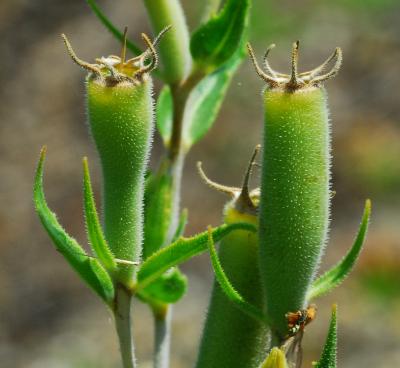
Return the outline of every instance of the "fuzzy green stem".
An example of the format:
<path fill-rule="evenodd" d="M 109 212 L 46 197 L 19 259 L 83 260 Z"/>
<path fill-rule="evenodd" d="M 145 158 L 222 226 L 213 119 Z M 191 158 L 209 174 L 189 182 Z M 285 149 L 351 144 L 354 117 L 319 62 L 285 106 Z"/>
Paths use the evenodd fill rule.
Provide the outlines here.
<path fill-rule="evenodd" d="M 136 368 L 136 364 L 132 334 L 131 327 L 131 308 L 132 296 L 125 288 L 121 286 L 117 288 L 115 303 L 114 316 L 115 322 L 119 343 L 121 355 L 123 366 L 123 368 Z"/>
<path fill-rule="evenodd" d="M 176 85 L 172 86 L 173 104 L 173 119 L 172 138 L 165 157 L 162 159 L 165 163 L 166 167 L 161 170 L 165 170 L 171 181 L 170 210 L 170 217 L 168 230 L 165 239 L 164 245 L 170 244 L 176 232 L 179 221 L 181 187 L 182 175 L 186 153 L 182 148 L 182 140 L 183 118 L 185 106 L 191 90 L 201 78 L 203 76 L 196 73 L 191 76 L 180 86 Z M 154 315 L 155 331 L 155 349 L 154 364 L 155 368 L 169 368 L 169 363 L 172 313 L 172 306 L 169 306 L 166 316 L 158 316 Z"/>
<path fill-rule="evenodd" d="M 155 341 L 154 348 L 154 368 L 168 368 L 169 366 L 171 334 L 172 306 L 166 306 L 164 311 L 161 313 L 154 312 Z"/>
<path fill-rule="evenodd" d="M 180 86 L 172 86 L 173 108 L 173 121 L 171 139 L 167 153 L 168 172 L 170 173 L 172 180 L 171 209 L 171 220 L 167 238 L 167 243 L 171 241 L 173 236 L 174 235 L 179 221 L 180 207 L 180 200 L 182 176 L 186 153 L 183 149 L 182 144 L 183 119 L 186 103 L 191 91 L 201 79 L 204 75 L 202 73 L 194 71 L 190 77 Z"/>

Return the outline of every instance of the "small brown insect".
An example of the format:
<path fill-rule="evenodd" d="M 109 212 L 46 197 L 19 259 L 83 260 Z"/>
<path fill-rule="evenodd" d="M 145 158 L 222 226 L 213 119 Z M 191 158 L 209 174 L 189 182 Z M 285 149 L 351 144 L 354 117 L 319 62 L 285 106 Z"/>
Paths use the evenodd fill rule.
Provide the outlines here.
<path fill-rule="evenodd" d="M 296 312 L 288 312 L 285 316 L 288 322 L 288 330 L 289 328 L 288 337 L 296 335 L 299 331 L 304 330 L 305 326 L 315 319 L 317 309 L 315 304 L 311 304 L 306 309 L 300 310 Z"/>

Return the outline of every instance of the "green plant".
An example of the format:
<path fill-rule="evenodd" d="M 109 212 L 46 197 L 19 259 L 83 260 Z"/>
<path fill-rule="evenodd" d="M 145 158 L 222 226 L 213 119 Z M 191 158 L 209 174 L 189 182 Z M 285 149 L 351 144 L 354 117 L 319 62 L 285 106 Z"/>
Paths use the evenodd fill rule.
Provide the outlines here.
<path fill-rule="evenodd" d="M 256 148 L 246 173 L 242 188 L 226 187 L 210 181 L 199 166 L 200 174 L 209 185 L 230 195 L 232 199 L 225 208 L 223 225 L 188 238 L 183 237 L 188 214 L 180 209 L 180 187 L 185 158 L 191 147 L 201 139 L 213 125 L 232 77 L 244 57 L 250 0 L 227 0 L 219 12 L 219 1 L 208 1 L 201 26 L 190 35 L 179 0 L 144 0 L 156 37 L 152 42 L 144 33 L 145 52 L 127 38 L 127 29 L 121 33 L 102 12 L 94 0 L 86 1 L 111 34 L 122 42 L 121 57 L 112 55 L 96 59 L 94 63 L 85 62 L 76 56 L 67 38 L 63 36 L 69 54 L 76 64 L 88 71 L 86 83 L 89 127 L 101 161 L 103 191 L 102 202 L 104 231 L 97 211 L 92 189 L 87 158 L 83 160 L 83 183 L 85 220 L 88 240 L 94 255 L 88 254 L 62 227 L 47 205 L 43 189 L 43 174 L 46 149 L 42 150 L 36 173 L 34 192 L 35 207 L 42 223 L 56 247 L 79 275 L 100 297 L 113 313 L 124 367 L 137 367 L 131 328 L 132 301 L 134 297 L 147 304 L 153 313 L 155 328 L 154 368 L 169 367 L 169 352 L 171 308 L 186 292 L 187 280 L 178 268 L 179 264 L 203 252 L 209 252 L 216 278 L 196 367 L 270 367 L 301 366 L 299 351 L 305 325 L 315 317 L 315 308 L 308 305 L 310 301 L 330 291 L 348 275 L 358 257 L 366 234 L 371 204 L 367 201 L 359 233 L 349 253 L 335 266 L 319 278 L 315 276 L 328 231 L 330 162 L 329 155 L 330 146 L 326 96 L 321 84 L 338 73 L 341 62 L 340 48 L 321 66 L 308 73 L 297 73 L 298 42 L 292 50 L 292 72 L 290 76 L 273 71 L 268 64 L 268 50 L 264 59 L 265 71 L 260 68 L 249 45 L 248 49 L 258 73 L 267 84 L 265 92 L 265 116 L 261 188 L 249 192 L 248 183 L 255 157 L 260 148 Z M 328 339 L 318 366 L 336 367 L 336 315 L 335 308 Z M 156 170 L 150 172 L 147 166 L 151 148 L 153 126 L 157 127 L 165 146 L 165 152 Z M 158 97 L 154 114 L 151 73 L 165 83 Z M 337 62 L 329 73 L 321 75 L 335 57 Z M 126 59 L 127 49 L 137 56 Z M 218 254 L 213 244 L 221 240 Z"/>
<path fill-rule="evenodd" d="M 265 324 L 256 317 L 262 316 L 263 296 L 260 276 L 258 268 L 258 239 L 257 234 L 247 231 L 236 231 L 222 239 L 220 244 L 218 257 L 212 247 L 210 252 L 217 279 L 214 283 L 196 367 L 258 366 L 265 354 L 265 343 L 267 336 Z M 213 182 L 206 177 L 199 162 L 198 168 L 201 176 L 208 185 L 217 190 L 229 195 L 231 199 L 224 208 L 224 222 L 228 224 L 238 223 L 247 223 L 258 226 L 257 214 L 258 210 L 259 193 L 257 189 L 249 192 L 248 183 L 256 155 L 261 147 L 257 146 L 250 162 L 241 188 L 222 186 Z M 240 298 L 236 306 L 224 294 L 224 286 L 220 287 L 219 282 L 225 272 L 235 289 L 232 288 L 233 298 Z M 236 354 L 225 354 L 227 349 Z M 235 291 L 240 294 L 235 295 Z"/>

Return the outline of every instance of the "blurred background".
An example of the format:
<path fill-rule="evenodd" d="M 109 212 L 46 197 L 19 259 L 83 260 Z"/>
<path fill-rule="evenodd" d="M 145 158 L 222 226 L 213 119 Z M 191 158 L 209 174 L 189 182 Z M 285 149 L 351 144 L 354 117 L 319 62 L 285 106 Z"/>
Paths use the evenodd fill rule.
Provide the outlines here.
<path fill-rule="evenodd" d="M 99 165 L 85 123 L 83 72 L 67 56 L 59 34 L 66 32 L 80 58 L 90 61 L 99 56 L 119 52 L 120 46 L 100 24 L 83 0 L 1 0 L 0 5 L 0 278 L 0 366 L 6 368 L 119 367 L 119 356 L 110 314 L 78 278 L 52 246 L 33 210 L 31 189 L 36 161 L 41 145 L 48 144 L 45 184 L 48 201 L 68 231 L 85 245 L 81 197 L 81 157 L 89 155 L 95 189 L 100 194 Z M 400 2 L 395 0 L 338 0 L 334 2 L 311 0 L 253 0 L 250 38 L 259 57 L 271 42 L 278 44 L 271 56 L 272 66 L 281 71 L 289 70 L 289 54 L 292 41 L 301 40 L 300 70 L 307 70 L 323 61 L 337 45 L 344 50 L 344 65 L 338 77 L 327 83 L 330 101 L 333 132 L 333 188 L 336 192 L 333 202 L 331 235 L 322 269 L 336 262 L 350 246 L 357 229 L 365 198 L 373 200 L 373 217 L 365 249 L 352 276 L 336 291 L 318 302 L 319 312 L 317 320 L 306 329 L 304 367 L 310 367 L 312 360 L 318 359 L 329 323 L 330 304 L 339 303 L 339 368 L 368 367 L 383 368 L 400 366 L 400 66 Z M 226 198 L 205 186 L 197 176 L 194 163 L 201 159 L 210 177 L 227 185 L 239 185 L 253 147 L 260 142 L 262 107 L 260 95 L 263 83 L 257 78 L 249 61 L 245 60 L 234 79 L 216 123 L 205 139 L 192 150 L 186 163 L 182 204 L 189 209 L 190 217 L 186 235 L 202 230 L 209 224 L 219 225 Z M 194 362 L 212 279 L 209 262 L 206 254 L 182 266 L 190 281 L 189 293 L 175 307 L 172 358 L 172 368 L 190 367 Z M 98 1 L 109 17 L 121 28 L 128 24 L 130 37 L 138 42 L 140 31 L 150 32 L 142 1 L 138 0 Z M 143 368 L 149 367 L 152 347 L 152 321 L 146 307 L 136 302 L 135 330 L 138 356 Z M 196 28 L 202 1 L 182 0 L 190 28 Z M 159 137 L 155 141 L 152 162 L 163 152 Z M 258 186 L 258 176 L 254 175 L 253 185 Z"/>

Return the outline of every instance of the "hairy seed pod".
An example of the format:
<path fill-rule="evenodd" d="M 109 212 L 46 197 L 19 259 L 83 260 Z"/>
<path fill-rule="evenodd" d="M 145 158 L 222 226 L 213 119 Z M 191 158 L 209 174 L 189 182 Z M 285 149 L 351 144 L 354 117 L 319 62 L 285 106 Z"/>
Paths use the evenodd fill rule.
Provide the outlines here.
<path fill-rule="evenodd" d="M 268 49 L 264 58 L 265 71 L 260 68 L 249 44 L 248 49 L 258 74 L 267 84 L 264 94 L 265 111 L 259 232 L 260 240 L 260 265 L 266 298 L 267 315 L 277 344 L 289 333 L 285 316 L 287 312 L 305 309 L 306 295 L 315 274 L 327 237 L 329 217 L 330 195 L 329 185 L 330 179 L 330 131 L 326 93 L 321 84 L 338 73 L 342 59 L 341 52 L 339 48 L 319 67 L 309 72 L 301 73 L 297 72 L 298 50 L 298 42 L 293 44 L 291 76 L 275 72 L 269 65 L 267 57 L 273 45 Z M 322 74 L 329 64 L 335 58 L 335 64 L 329 72 Z"/>
<path fill-rule="evenodd" d="M 224 368 L 239 367 L 243 368 L 258 367 L 265 355 L 266 333 L 265 325 L 246 314 L 231 302 L 224 293 L 218 283 L 215 280 L 209 306 L 196 367 L 201 368 Z M 258 264 L 258 234 L 242 230 L 238 230 L 231 233 L 222 240 L 219 247 L 219 258 L 224 271 L 234 287 L 243 297 L 247 301 L 261 309 L 263 301 Z M 199 166 L 200 174 L 209 185 L 234 197 L 226 206 L 224 212 L 224 223 L 229 224 L 240 222 L 246 222 L 257 226 L 258 222 L 257 216 L 259 189 L 248 192 L 248 181 L 250 172 L 258 147 L 251 161 L 242 188 L 232 188 L 219 185 L 207 179 Z"/>
<path fill-rule="evenodd" d="M 158 60 L 153 44 L 145 34 L 141 35 L 149 48 L 142 55 L 129 60 L 125 60 L 126 45 L 123 48 L 121 57 L 113 56 L 97 59 L 95 64 L 86 63 L 76 57 L 67 39 L 63 36 L 70 55 L 77 64 L 89 71 L 86 84 L 87 92 L 87 107 L 90 130 L 101 160 L 103 179 L 103 203 L 105 235 L 109 245 L 115 257 L 124 260 L 136 262 L 140 261 L 142 246 L 143 207 L 144 177 L 150 149 L 153 126 L 153 110 L 152 83 L 149 72 L 155 68 Z M 136 269 L 131 265 L 124 265 L 119 267 L 117 279 L 126 285 L 132 284 Z M 147 58 L 152 59 L 146 63 Z"/>

